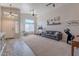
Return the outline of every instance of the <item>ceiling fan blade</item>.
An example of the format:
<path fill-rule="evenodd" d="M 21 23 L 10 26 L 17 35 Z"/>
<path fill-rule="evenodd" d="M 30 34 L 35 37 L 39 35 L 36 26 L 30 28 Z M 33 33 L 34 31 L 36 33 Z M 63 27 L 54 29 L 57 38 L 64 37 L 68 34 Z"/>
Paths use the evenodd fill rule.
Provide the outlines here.
<path fill-rule="evenodd" d="M 12 13 L 12 16 L 19 16 L 16 14 Z"/>
<path fill-rule="evenodd" d="M 53 3 L 49 3 L 45 6 L 48 6 L 52 4 Z"/>
<path fill-rule="evenodd" d="M 8 16 L 10 14 L 7 12 L 2 13 L 5 15 L 3 16 Z"/>
<path fill-rule="evenodd" d="M 9 14 L 9 12 L 4 12 L 4 14 Z"/>

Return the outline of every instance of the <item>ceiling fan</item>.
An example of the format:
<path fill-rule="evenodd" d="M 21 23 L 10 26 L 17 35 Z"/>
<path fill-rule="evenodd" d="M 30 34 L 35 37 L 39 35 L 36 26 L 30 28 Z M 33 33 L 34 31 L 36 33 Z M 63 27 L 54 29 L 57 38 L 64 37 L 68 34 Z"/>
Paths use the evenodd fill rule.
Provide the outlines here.
<path fill-rule="evenodd" d="M 18 16 L 18 15 L 12 12 L 12 4 L 9 4 L 9 12 L 5 11 L 4 10 L 4 15 L 12 17 L 10 16 L 15 16 L 13 17 L 17 16 Z"/>
<path fill-rule="evenodd" d="M 54 3 L 49 3 L 45 5 L 48 6 L 52 5 L 54 7 L 57 5 Z"/>

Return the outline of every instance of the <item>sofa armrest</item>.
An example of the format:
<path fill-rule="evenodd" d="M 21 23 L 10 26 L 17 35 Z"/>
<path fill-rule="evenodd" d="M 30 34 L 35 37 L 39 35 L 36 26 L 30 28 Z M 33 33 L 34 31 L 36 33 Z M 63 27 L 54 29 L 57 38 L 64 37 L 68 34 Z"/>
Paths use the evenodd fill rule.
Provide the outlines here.
<path fill-rule="evenodd" d="M 62 40 L 62 33 L 60 32 L 57 34 L 58 40 Z"/>

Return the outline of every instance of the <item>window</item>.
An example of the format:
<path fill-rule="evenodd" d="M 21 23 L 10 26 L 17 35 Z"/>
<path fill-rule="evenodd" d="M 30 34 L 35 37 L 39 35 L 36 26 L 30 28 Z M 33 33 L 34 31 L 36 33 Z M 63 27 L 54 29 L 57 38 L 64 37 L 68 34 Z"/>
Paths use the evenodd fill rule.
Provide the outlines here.
<path fill-rule="evenodd" d="M 32 20 L 26 19 L 25 22 L 25 32 L 34 32 L 34 20 Z"/>

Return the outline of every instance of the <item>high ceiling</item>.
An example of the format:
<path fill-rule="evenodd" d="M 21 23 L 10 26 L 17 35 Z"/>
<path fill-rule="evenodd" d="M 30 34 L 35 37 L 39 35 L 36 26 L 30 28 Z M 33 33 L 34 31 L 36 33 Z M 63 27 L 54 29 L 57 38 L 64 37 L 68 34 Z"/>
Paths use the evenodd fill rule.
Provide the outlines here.
<path fill-rule="evenodd" d="M 34 9 L 34 13 L 37 14 L 43 14 L 49 12 L 51 10 L 55 10 L 55 9 L 60 7 L 66 4 L 62 3 L 58 3 L 54 4 L 57 6 L 55 7 L 51 6 L 53 5 L 45 6 L 49 3 L 13 3 L 12 6 L 13 7 L 19 8 L 21 11 L 21 13 L 29 13 L 29 14 L 33 13 L 33 9 Z M 7 3 L 0 3 L 1 6 L 9 6 L 11 4 Z"/>

